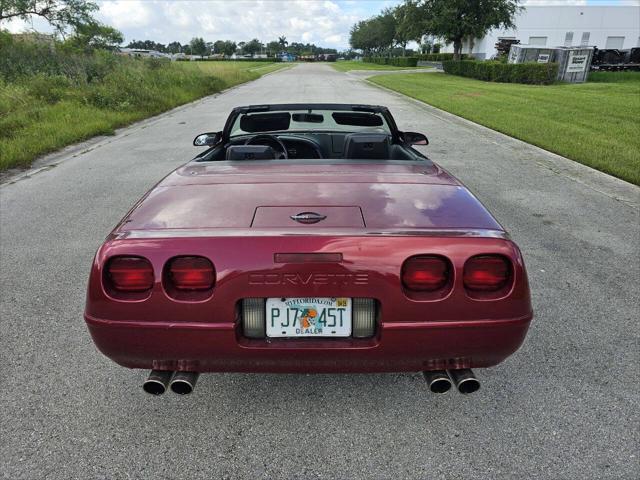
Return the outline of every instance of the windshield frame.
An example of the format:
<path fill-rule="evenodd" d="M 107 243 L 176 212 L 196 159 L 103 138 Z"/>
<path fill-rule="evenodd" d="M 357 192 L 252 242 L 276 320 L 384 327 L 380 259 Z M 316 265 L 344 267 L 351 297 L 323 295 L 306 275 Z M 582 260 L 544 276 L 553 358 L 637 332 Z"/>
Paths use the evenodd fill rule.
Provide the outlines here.
<path fill-rule="evenodd" d="M 316 111 L 320 110 L 327 111 L 373 113 L 381 115 L 388 129 L 385 133 L 389 134 L 394 142 L 399 140 L 399 132 L 396 124 L 389 110 L 383 106 L 352 104 L 309 103 L 307 104 L 279 104 L 257 105 L 234 108 L 227 119 L 223 132 L 223 142 L 226 143 L 230 141 L 233 127 L 238 122 L 241 115 L 252 113 L 280 112 L 285 111 L 293 112 L 308 111 Z M 281 134 L 320 133 L 320 130 L 315 130 L 311 128 L 303 130 L 270 131 L 266 132 L 244 132 L 233 135 L 233 138 L 263 134 Z M 355 125 L 353 130 L 341 129 L 334 131 L 329 133 L 347 133 L 360 131 Z"/>

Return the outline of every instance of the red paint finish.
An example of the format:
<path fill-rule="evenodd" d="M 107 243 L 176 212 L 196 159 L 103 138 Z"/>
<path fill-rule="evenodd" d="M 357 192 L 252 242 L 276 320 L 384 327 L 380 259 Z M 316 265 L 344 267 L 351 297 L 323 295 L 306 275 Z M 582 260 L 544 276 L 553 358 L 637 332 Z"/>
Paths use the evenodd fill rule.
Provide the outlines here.
<path fill-rule="evenodd" d="M 258 207 L 301 207 L 291 209 L 295 215 L 315 206 L 333 207 L 358 207 L 364 222 L 368 228 L 476 228 L 501 230 L 500 226 L 468 190 L 448 174 L 425 163 L 425 166 L 372 164 L 348 165 L 258 165 L 191 167 L 183 167 L 163 180 L 126 219 L 120 231 L 130 230 L 202 228 L 246 228 L 251 226 Z M 272 216 L 259 211 L 256 220 L 274 226 Z M 293 213 L 282 214 L 282 226 L 296 227 L 301 225 L 287 218 Z M 357 226 L 352 216 L 342 222 L 339 227 Z M 320 228 L 323 223 L 317 223 L 312 228 Z M 346 213 L 353 215 L 351 208 Z"/>
<path fill-rule="evenodd" d="M 414 371 L 444 368 L 487 367 L 498 364 L 519 348 L 527 332 L 532 313 L 526 271 L 520 251 L 481 204 L 459 182 L 436 166 L 411 164 L 273 165 L 240 163 L 236 165 L 191 163 L 170 175 L 136 205 L 97 252 L 90 275 L 85 318 L 96 345 L 106 355 L 125 367 L 202 371 L 283 372 L 337 372 Z M 374 297 L 379 305 L 377 334 L 371 339 L 250 339 L 243 337 L 239 322 L 239 303 L 246 297 L 297 297 Z M 151 263 L 154 277 L 152 289 L 143 295 L 121 296 L 105 285 L 105 265 L 116 256 L 143 257 Z M 173 258 L 182 257 L 204 257 L 213 263 L 216 284 L 209 290 L 178 295 L 167 279 L 167 267 Z M 494 255 L 508 260 L 508 273 L 491 263 L 481 275 L 501 275 L 509 280 L 496 291 L 471 291 L 464 287 L 464 266 L 472 257 Z M 432 289 L 412 289 L 410 283 L 403 284 L 402 267 L 410 257 L 440 258 L 448 264 L 429 272 L 435 278 Z M 339 211 L 339 220 L 334 224 L 296 224 L 288 216 L 308 210 L 328 217 Z M 414 269 L 411 279 L 424 283 L 425 275 Z"/>

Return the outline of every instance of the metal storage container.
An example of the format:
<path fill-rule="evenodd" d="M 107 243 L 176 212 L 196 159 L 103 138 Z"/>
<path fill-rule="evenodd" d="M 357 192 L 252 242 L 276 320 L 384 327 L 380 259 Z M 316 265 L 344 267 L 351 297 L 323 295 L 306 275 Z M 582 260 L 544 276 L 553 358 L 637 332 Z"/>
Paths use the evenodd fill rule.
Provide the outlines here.
<path fill-rule="evenodd" d="M 586 81 L 590 70 L 594 49 L 593 47 L 559 47 L 555 49 L 555 62 L 559 63 L 558 78 L 559 80 L 572 83 L 580 83 Z"/>
<path fill-rule="evenodd" d="M 559 64 L 558 75 L 557 79 L 565 82 L 578 83 L 586 81 L 592 60 L 594 49 L 593 47 L 556 47 L 552 48 L 527 45 L 518 45 L 514 44 L 510 48 L 508 63 L 523 63 L 530 62 L 547 63 L 554 62 Z"/>
<path fill-rule="evenodd" d="M 509 52 L 508 63 L 525 63 L 530 62 L 549 63 L 553 61 L 554 48 L 550 48 L 526 45 L 513 44 L 511 47 Z"/>

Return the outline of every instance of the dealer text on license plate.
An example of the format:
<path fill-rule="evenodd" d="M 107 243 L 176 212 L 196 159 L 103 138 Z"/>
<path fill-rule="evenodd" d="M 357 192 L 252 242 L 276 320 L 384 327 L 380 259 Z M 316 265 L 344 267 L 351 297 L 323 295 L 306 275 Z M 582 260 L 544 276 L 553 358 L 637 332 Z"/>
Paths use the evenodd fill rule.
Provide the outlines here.
<path fill-rule="evenodd" d="M 347 337 L 351 335 L 352 325 L 352 303 L 350 298 L 325 298 L 311 297 L 309 298 L 268 298 L 266 304 L 266 332 L 268 337 Z"/>

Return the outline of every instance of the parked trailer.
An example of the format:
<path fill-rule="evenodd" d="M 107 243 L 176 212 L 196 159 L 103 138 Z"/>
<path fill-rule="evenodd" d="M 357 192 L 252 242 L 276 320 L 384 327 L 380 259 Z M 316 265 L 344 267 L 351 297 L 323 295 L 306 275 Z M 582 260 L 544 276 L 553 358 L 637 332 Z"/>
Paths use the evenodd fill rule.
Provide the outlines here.
<path fill-rule="evenodd" d="M 640 70 L 640 46 L 629 50 L 609 49 L 596 49 L 594 53 L 594 58 L 592 64 L 592 70 L 599 70 L 615 71 L 626 70 Z"/>

